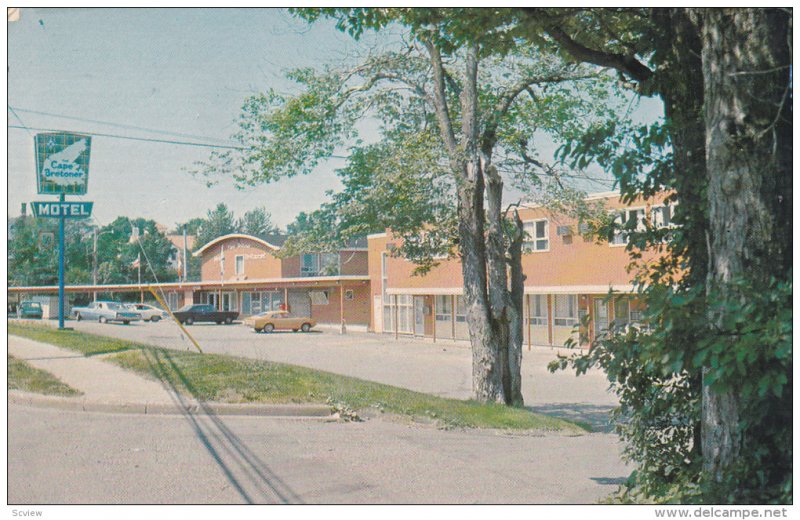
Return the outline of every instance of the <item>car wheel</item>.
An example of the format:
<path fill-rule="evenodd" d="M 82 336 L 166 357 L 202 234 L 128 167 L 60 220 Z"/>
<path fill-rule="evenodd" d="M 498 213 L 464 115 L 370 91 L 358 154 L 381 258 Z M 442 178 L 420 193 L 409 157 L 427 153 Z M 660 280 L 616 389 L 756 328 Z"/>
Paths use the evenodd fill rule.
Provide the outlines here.
<path fill-rule="evenodd" d="M 255 327 L 254 330 L 257 333 L 261 333 L 263 330 L 263 328 L 259 328 Z"/>
<path fill-rule="evenodd" d="M 150 321 L 155 323 L 156 322 L 160 321 L 160 316 L 154 316 L 152 317 L 151 317 Z"/>
<path fill-rule="evenodd" d="M 107 321 L 108 321 L 106 317 L 101 316 L 99 319 L 99 322 L 103 324 L 107 323 Z"/>
<path fill-rule="evenodd" d="M 304 323 L 301 328 L 302 332 L 304 332 L 305 333 L 310 331 L 311 327 L 312 326 L 308 323 Z"/>
<path fill-rule="evenodd" d="M 228 317 L 226 317 L 225 320 L 225 324 L 232 324 L 233 320 L 232 318 Z"/>
<path fill-rule="evenodd" d="M 273 332 L 275 328 L 273 324 L 269 323 L 271 324 L 266 324 L 263 328 L 264 331 L 269 333 Z"/>
<path fill-rule="evenodd" d="M 222 321 L 216 321 L 215 323 L 218 325 L 222 324 Z"/>
<path fill-rule="evenodd" d="M 130 323 L 130 321 L 124 320 L 123 319 L 123 324 L 125 325 L 129 325 Z"/>
<path fill-rule="evenodd" d="M 80 313 L 77 313 L 76 316 L 76 321 L 81 321 L 82 319 L 82 317 Z"/>
<path fill-rule="evenodd" d="M 193 320 L 190 316 L 190 318 L 188 318 L 183 322 L 187 325 L 191 325 L 193 324 Z"/>

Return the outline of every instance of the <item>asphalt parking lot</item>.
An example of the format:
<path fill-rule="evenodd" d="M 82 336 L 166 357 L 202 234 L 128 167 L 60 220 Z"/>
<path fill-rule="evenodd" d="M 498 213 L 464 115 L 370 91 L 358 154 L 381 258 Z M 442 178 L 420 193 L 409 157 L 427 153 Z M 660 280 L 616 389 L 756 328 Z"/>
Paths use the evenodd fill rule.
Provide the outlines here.
<path fill-rule="evenodd" d="M 436 341 L 401 337 L 396 341 L 393 335 L 353 332 L 343 335 L 333 328 L 318 327 L 309 333 L 277 332 L 259 334 L 239 323 L 231 325 L 195 324 L 187 328 L 206 353 L 215 353 L 294 364 L 397 386 L 441 396 L 465 399 L 471 396 L 471 354 L 468 342 Z M 545 368 L 560 349 L 534 347 L 529 351 L 526 346 L 523 355 L 523 393 L 526 405 L 539 411 L 584 420 L 603 430 L 607 430 L 607 411 L 617 403 L 615 397 L 607 391 L 607 382 L 602 372 L 594 371 L 579 377 L 569 370 L 552 374 Z M 68 321 L 67 326 L 75 329 L 178 350 L 190 350 L 195 348 L 174 322 L 118 324 Z M 54 320 L 44 320 L 44 325 L 57 326 Z"/>

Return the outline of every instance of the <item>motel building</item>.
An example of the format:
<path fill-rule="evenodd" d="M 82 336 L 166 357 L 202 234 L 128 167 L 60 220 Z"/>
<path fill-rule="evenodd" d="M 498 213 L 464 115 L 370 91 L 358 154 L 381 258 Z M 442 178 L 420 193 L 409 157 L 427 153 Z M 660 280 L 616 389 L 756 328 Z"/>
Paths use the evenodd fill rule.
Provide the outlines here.
<path fill-rule="evenodd" d="M 335 326 L 338 330 L 362 331 L 425 338 L 435 341 L 469 339 L 459 259 L 446 259 L 423 276 L 413 276 L 413 263 L 391 253 L 402 241 L 389 230 L 355 241 L 336 253 L 312 253 L 279 258 L 280 243 L 242 234 L 232 234 L 216 238 L 193 253 L 201 259 L 201 279 L 196 281 L 140 285 L 66 286 L 67 294 L 102 294 L 136 293 L 149 300 L 148 287 L 155 289 L 173 311 L 188 303 L 209 303 L 220 309 L 238 311 L 241 318 L 269 310 L 286 309 L 293 315 L 309 315 L 322 325 Z M 634 297 L 624 295 L 633 291 L 625 235 L 621 232 L 609 242 L 598 243 L 582 236 L 579 222 L 541 207 L 523 206 L 519 211 L 527 235 L 522 260 L 525 278 L 524 305 L 524 333 L 527 346 L 561 346 L 570 337 L 579 342 L 581 338 L 591 340 L 609 327 L 637 323 L 644 305 Z M 619 201 L 619 193 L 602 193 L 587 198 L 600 202 L 622 222 L 648 220 L 657 226 L 670 226 L 674 206 L 664 206 L 665 193 L 646 201 L 626 205 Z M 41 287 L 8 287 L 9 298 L 20 299 L 56 294 L 57 286 Z M 656 253 L 644 253 L 643 260 L 657 260 Z M 620 294 L 609 301 L 609 290 Z M 581 325 L 587 315 L 589 325 L 585 330 Z"/>
<path fill-rule="evenodd" d="M 610 242 L 598 243 L 581 235 L 577 220 L 540 207 L 522 206 L 520 214 L 527 236 L 523 246 L 522 266 L 525 277 L 523 307 L 525 340 L 528 346 L 562 346 L 570 337 L 587 348 L 597 335 L 614 326 L 634 324 L 640 320 L 643 303 L 634 297 L 623 295 L 634 290 L 627 267 L 631 262 L 626 247 L 628 242 L 624 233 L 617 234 Z M 458 259 L 446 259 L 423 276 L 412 276 L 414 266 L 410 261 L 392 255 L 391 251 L 400 245 L 400 239 L 388 231 L 368 236 L 373 331 L 430 338 L 434 340 L 468 340 L 468 333 L 461 267 Z M 631 205 L 620 203 L 618 193 L 603 193 L 587 197 L 592 201 L 602 201 L 608 211 L 623 223 L 635 219 L 643 226 L 643 219 L 649 219 L 655 226 L 670 226 L 674 206 L 663 205 L 665 194 Z M 658 259 L 654 253 L 644 253 L 644 261 Z M 609 300 L 609 290 L 622 294 Z M 589 316 L 588 329 L 582 326 L 585 316 Z"/>

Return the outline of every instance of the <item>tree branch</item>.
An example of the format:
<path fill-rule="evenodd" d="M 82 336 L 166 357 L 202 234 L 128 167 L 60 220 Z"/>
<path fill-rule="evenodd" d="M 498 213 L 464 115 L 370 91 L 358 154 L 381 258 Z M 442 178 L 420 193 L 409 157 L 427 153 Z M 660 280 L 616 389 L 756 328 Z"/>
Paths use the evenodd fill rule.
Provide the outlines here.
<path fill-rule="evenodd" d="M 571 55 L 577 60 L 594 64 L 603 67 L 613 68 L 626 74 L 638 82 L 644 82 L 651 78 L 653 74 L 652 70 L 632 56 L 595 50 L 585 46 L 573 39 L 559 27 L 555 26 L 546 27 L 545 32 L 557 42 Z M 525 8 L 524 10 L 529 17 L 535 17 L 533 8 Z"/>
<path fill-rule="evenodd" d="M 434 106 L 439 124 L 441 136 L 450 156 L 450 164 L 456 172 L 455 158 L 458 150 L 457 144 L 450 117 L 444 83 L 444 71 L 440 52 L 430 40 L 424 40 L 423 43 L 427 50 L 430 57 L 434 78 Z"/>

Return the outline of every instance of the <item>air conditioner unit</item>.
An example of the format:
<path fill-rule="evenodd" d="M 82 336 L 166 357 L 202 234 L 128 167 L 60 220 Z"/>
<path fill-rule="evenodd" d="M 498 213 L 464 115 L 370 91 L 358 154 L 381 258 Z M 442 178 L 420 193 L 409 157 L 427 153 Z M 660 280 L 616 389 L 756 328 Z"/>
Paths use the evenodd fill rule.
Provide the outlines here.
<path fill-rule="evenodd" d="M 571 226 L 558 226 L 557 229 L 557 235 L 560 236 L 571 236 L 572 234 L 572 230 Z"/>
<path fill-rule="evenodd" d="M 586 223 L 580 223 L 578 227 L 579 233 L 582 234 L 587 234 L 591 232 L 590 224 Z"/>

